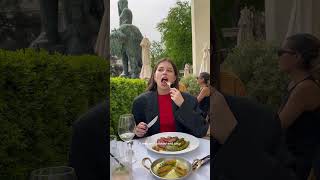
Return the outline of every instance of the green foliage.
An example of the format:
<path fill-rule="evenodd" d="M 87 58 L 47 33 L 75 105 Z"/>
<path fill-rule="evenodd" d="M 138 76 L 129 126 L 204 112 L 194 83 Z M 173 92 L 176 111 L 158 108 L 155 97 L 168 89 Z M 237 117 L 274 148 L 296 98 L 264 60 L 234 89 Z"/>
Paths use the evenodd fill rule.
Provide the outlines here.
<path fill-rule="evenodd" d="M 167 17 L 161 22 L 157 25 L 157 29 L 161 32 L 162 40 L 164 42 L 166 54 L 174 61 L 179 69 L 183 69 L 184 65 L 188 63 L 192 65 L 192 37 L 191 14 L 191 7 L 188 2 L 184 2 L 178 1 L 174 7 L 170 9 Z"/>
<path fill-rule="evenodd" d="M 114 28 L 111 32 L 110 37 L 110 51 L 111 55 L 121 57 L 121 52 L 123 48 L 123 43 L 124 42 L 120 41 L 119 37 L 120 32 L 115 29 Z"/>
<path fill-rule="evenodd" d="M 111 78 L 110 81 L 110 109 L 111 117 L 110 130 L 111 130 L 110 134 L 117 134 L 117 130 L 118 120 L 121 114 L 124 114 L 131 113 L 132 105 L 132 103 L 135 97 L 142 93 L 146 90 L 146 82 L 145 80 L 137 79 L 132 79 L 122 78 L 116 77 L 118 78 Z"/>
<path fill-rule="evenodd" d="M 163 45 L 163 43 L 155 41 L 153 41 L 152 40 L 150 49 L 151 59 L 151 67 L 153 68 L 155 64 L 158 60 L 162 58 L 167 57 L 167 55 L 165 49 Z"/>
<path fill-rule="evenodd" d="M 192 95 L 197 96 L 200 92 L 200 87 L 197 82 L 196 77 L 197 76 L 191 75 L 184 77 L 181 78 L 180 83 L 184 84 L 186 86 L 187 90 L 187 92 L 191 94 Z"/>
<path fill-rule="evenodd" d="M 0 179 L 12 180 L 28 179 L 32 170 L 42 167 L 67 165 L 67 161 L 72 127 L 71 126 L 72 122 L 91 107 L 100 102 L 105 100 L 108 94 L 109 66 L 106 60 L 95 56 L 65 56 L 58 54 L 49 55 L 46 51 L 37 52 L 33 50 L 28 49 L 15 52 L 0 50 L 0 140 Z"/>
<path fill-rule="evenodd" d="M 265 42 L 253 41 L 251 42 L 247 42 L 240 46 L 241 47 L 234 48 L 232 52 L 228 56 L 224 64 L 224 68 L 231 69 L 234 73 L 238 75 L 243 82 L 246 87 L 247 92 L 249 96 L 253 97 L 261 103 L 267 104 L 271 105 L 276 108 L 280 103 L 283 91 L 285 92 L 287 77 L 279 71 L 278 66 L 278 58 L 276 52 L 277 46 Z"/>

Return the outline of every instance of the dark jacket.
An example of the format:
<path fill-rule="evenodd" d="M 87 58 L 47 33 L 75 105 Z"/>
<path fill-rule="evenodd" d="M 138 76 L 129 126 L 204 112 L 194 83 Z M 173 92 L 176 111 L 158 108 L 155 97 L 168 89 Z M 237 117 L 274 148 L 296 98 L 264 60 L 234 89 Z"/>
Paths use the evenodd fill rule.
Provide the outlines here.
<path fill-rule="evenodd" d="M 174 115 L 176 126 L 176 131 L 191 134 L 197 137 L 202 137 L 206 135 L 209 125 L 201 115 L 201 111 L 198 104 L 197 99 L 189 94 L 181 92 L 184 100 L 180 108 L 172 101 L 172 107 Z M 132 111 L 137 124 L 144 122 L 148 124 L 151 120 L 159 114 L 157 92 L 155 91 L 149 91 L 140 95 L 134 99 Z M 149 136 L 160 132 L 160 119 L 150 128 L 145 136 Z"/>
<path fill-rule="evenodd" d="M 272 111 L 264 106 L 243 97 L 234 97 L 226 96 L 226 100 L 238 123 L 232 133 L 218 151 L 214 160 L 214 165 L 213 176 L 215 180 L 240 180 L 244 179 L 249 180 L 281 180 L 295 180 L 296 176 L 291 169 L 287 168 L 285 163 L 286 155 L 285 149 L 280 148 L 284 145 L 281 139 L 282 135 L 280 123 L 279 121 L 275 119 Z"/>
<path fill-rule="evenodd" d="M 103 103 L 91 109 L 85 114 L 76 121 L 73 125 L 73 131 L 69 161 L 70 166 L 74 168 L 77 176 L 78 180 L 98 180 L 107 179 L 108 166 L 109 162 L 107 160 L 108 153 L 107 136 L 107 121 L 109 117 L 109 108 L 106 103 Z"/>

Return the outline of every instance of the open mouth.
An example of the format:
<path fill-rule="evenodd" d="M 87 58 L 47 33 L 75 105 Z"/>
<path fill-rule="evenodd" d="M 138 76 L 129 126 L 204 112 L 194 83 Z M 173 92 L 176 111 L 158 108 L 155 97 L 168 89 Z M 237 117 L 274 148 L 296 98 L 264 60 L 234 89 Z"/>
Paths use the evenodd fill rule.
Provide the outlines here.
<path fill-rule="evenodd" d="M 168 86 L 166 85 L 170 86 L 171 83 L 169 82 L 167 77 L 163 77 L 161 80 L 161 85 L 164 86 Z"/>

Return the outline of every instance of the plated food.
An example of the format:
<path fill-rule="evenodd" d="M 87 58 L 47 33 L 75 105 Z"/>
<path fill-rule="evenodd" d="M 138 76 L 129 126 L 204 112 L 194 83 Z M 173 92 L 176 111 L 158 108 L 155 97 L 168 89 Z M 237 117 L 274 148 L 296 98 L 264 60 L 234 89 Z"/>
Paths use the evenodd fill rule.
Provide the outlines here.
<path fill-rule="evenodd" d="M 194 150 L 199 147 L 199 139 L 189 134 L 178 132 L 165 132 L 163 133 L 159 133 L 151 136 L 146 139 L 145 144 L 147 149 L 156 153 L 161 154 L 181 154 L 193 151 Z"/>
<path fill-rule="evenodd" d="M 160 158 L 152 162 L 150 158 L 144 158 L 142 161 L 142 165 L 151 172 L 152 175 L 156 177 L 156 179 L 167 180 L 172 179 L 176 180 L 180 180 L 184 179 L 188 177 L 192 171 L 191 165 L 188 161 L 183 158 L 179 157 L 163 157 L 165 158 Z M 149 161 L 151 165 L 149 167 L 147 166 L 145 161 Z"/>
<path fill-rule="evenodd" d="M 169 136 L 165 137 L 159 137 L 161 138 L 157 139 L 156 144 L 151 148 L 157 151 L 180 151 L 186 149 L 189 145 L 190 142 L 185 140 L 184 138 L 180 138 L 177 136 Z"/>
<path fill-rule="evenodd" d="M 153 173 L 154 172 L 160 177 L 166 178 L 167 179 L 171 179 L 180 178 L 186 176 L 188 172 L 188 167 L 184 165 L 184 163 L 179 160 L 175 159 L 170 159 L 172 160 L 164 160 L 156 165 L 153 169 Z"/>

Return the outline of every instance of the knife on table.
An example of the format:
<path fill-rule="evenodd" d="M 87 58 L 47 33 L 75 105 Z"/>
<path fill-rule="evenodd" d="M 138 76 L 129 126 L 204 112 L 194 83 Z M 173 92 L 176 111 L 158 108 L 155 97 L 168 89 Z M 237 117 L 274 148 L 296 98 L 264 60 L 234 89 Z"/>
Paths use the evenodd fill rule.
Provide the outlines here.
<path fill-rule="evenodd" d="M 153 120 L 147 124 L 148 129 L 149 128 L 153 125 L 154 125 L 157 120 L 158 120 L 158 116 L 154 117 L 156 118 L 153 118 Z"/>

